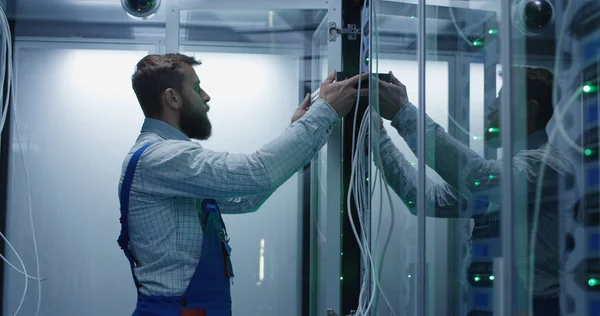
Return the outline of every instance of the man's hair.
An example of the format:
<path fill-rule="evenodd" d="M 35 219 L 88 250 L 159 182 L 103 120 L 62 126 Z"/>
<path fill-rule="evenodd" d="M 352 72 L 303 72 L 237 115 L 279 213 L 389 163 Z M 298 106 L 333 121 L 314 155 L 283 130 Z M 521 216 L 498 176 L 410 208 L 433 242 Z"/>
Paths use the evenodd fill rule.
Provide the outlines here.
<path fill-rule="evenodd" d="M 513 77 L 514 78 L 518 77 L 517 81 L 525 80 L 526 88 L 526 93 L 527 103 L 531 100 L 537 100 L 539 106 L 538 121 L 537 128 L 544 128 L 552 117 L 554 104 L 553 99 L 553 85 L 554 77 L 553 73 L 543 68 L 521 67 L 512 67 Z M 559 91 L 557 91 L 557 100 L 560 99 Z"/>
<path fill-rule="evenodd" d="M 183 65 L 187 64 L 191 66 L 200 65 L 202 62 L 192 57 L 181 54 L 170 54 L 158 55 L 154 54 L 148 55 L 139 61 L 131 78 L 132 82 L 132 87 L 136 95 L 142 109 L 146 117 L 155 117 L 161 114 L 162 110 L 162 95 L 166 89 L 171 88 L 181 92 L 184 75 Z"/>

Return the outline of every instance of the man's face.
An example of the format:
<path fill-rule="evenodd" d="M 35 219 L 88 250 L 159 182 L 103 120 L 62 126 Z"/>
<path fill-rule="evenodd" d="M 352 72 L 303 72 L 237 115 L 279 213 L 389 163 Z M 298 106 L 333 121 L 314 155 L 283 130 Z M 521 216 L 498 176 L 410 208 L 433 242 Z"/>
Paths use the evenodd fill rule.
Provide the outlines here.
<path fill-rule="evenodd" d="M 180 128 L 189 138 L 201 140 L 206 140 L 211 136 L 212 130 L 212 126 L 207 114 L 210 108 L 207 104 L 211 97 L 200 87 L 200 81 L 193 67 L 186 64 L 184 67 L 185 74 L 181 92 L 183 99 L 183 105 L 180 114 Z"/>

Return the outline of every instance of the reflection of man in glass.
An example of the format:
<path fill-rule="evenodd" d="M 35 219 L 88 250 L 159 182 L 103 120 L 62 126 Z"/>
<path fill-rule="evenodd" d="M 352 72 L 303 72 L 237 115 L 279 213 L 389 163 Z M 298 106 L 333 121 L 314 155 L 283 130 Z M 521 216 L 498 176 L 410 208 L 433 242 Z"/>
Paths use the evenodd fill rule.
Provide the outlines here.
<path fill-rule="evenodd" d="M 515 185 L 523 184 L 522 189 L 514 194 L 526 194 L 527 208 L 515 204 L 514 212 L 527 212 L 528 237 L 519 239 L 516 256 L 522 285 L 530 283 L 526 276 L 532 251 L 529 247 L 533 222 L 537 222 L 534 263 L 533 292 L 533 309 L 535 315 L 559 315 L 559 252 L 558 227 L 560 218 L 565 212 L 558 210 L 559 178 L 572 170 L 567 159 L 548 143 L 545 127 L 553 113 L 552 91 L 553 75 L 548 70 L 520 67 L 512 67 L 513 80 L 522 81 L 525 77 L 526 101 L 519 112 L 513 115 L 513 121 L 526 127 L 523 131 L 526 137 L 514 140 L 517 144 L 516 148 L 526 148 L 516 152 L 513 158 L 513 180 Z M 497 219 L 502 199 L 500 185 L 503 165 L 501 160 L 487 160 L 445 132 L 440 126 L 427 116 L 426 120 L 427 150 L 427 164 L 443 178 L 446 184 L 436 184 L 427 179 L 427 216 L 438 217 L 471 217 L 475 218 L 474 239 L 479 223 Z M 417 108 L 408 101 L 406 87 L 392 75 L 392 83 L 380 82 L 380 116 L 391 121 L 391 124 L 406 141 L 413 152 L 417 155 Z M 386 179 L 392 188 L 406 204 L 414 215 L 416 211 L 416 171 L 392 142 L 385 129 L 381 127 L 380 140 L 380 152 Z M 486 122 L 485 140 L 489 146 L 499 146 L 499 113 L 500 97 L 490 107 Z M 539 215 L 536 220 L 534 213 L 537 198 L 539 205 Z M 543 179 L 539 176 L 541 166 L 545 166 Z M 538 184 L 542 194 L 535 196 Z"/>

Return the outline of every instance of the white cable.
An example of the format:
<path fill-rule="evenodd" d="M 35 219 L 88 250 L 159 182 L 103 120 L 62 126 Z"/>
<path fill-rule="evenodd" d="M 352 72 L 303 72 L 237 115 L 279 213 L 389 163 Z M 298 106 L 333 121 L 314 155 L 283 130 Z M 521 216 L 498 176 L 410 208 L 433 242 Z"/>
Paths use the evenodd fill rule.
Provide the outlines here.
<path fill-rule="evenodd" d="M 362 259 L 366 261 L 366 266 L 373 267 L 365 272 L 365 279 L 359 295 L 359 305 L 357 309 L 356 315 L 369 315 L 370 309 L 374 307 L 374 302 L 376 299 L 376 291 L 381 292 L 383 298 L 392 315 L 396 315 L 383 291 L 379 282 L 379 278 L 375 268 L 375 264 L 366 235 L 363 228 L 361 235 L 362 238 L 358 237 L 358 233 L 354 224 L 352 215 L 349 207 L 349 216 L 353 232 L 361 250 Z M 370 187 L 365 184 L 359 177 L 355 177 L 355 173 L 363 174 L 365 163 L 369 161 L 365 156 L 360 154 L 364 147 L 367 134 L 368 126 L 370 126 L 370 107 L 368 107 L 363 117 L 359 130 L 358 143 L 353 158 L 351 180 L 351 187 L 349 188 L 348 205 L 350 205 L 350 195 L 354 189 L 355 192 L 354 199 L 359 211 L 366 209 L 365 205 L 368 201 L 363 194 L 370 191 Z M 366 294 L 366 284 L 372 284 L 373 287 L 368 300 L 368 305 L 365 307 L 364 295 Z M 382 256 L 380 266 L 383 265 L 382 261 L 391 238 L 393 225 L 388 235 Z M 359 223 L 362 227 L 366 226 L 361 217 L 362 214 L 358 214 L 359 218 Z M 393 208 L 388 188 L 386 187 L 391 208 L 393 213 Z M 382 180 L 383 184 L 386 181 Z M 394 218 L 394 213 L 391 217 Z"/>
<path fill-rule="evenodd" d="M 359 297 L 359 307 L 357 311 L 357 315 L 367 314 L 373 300 L 371 299 L 365 311 L 363 311 L 364 298 L 366 285 L 371 283 L 370 279 L 374 273 L 374 264 L 366 234 L 363 229 L 361 233 L 361 239 L 356 241 L 363 245 L 362 246 L 363 261 L 364 259 L 367 269 Z M 359 132 L 359 142 L 355 152 L 353 163 L 352 172 L 362 174 L 364 173 L 364 155 L 359 154 L 361 149 L 364 149 L 364 142 L 367 130 L 366 126 L 369 122 L 368 110 L 363 117 Z M 365 198 L 365 182 L 357 176 L 355 179 L 353 174 L 352 179 L 352 183 L 356 188 L 355 201 L 358 206 L 359 223 L 362 227 L 366 226 L 362 220 L 361 210 L 366 209 L 365 203 L 368 203 Z M 375 285 L 372 291 L 371 298 L 372 298 L 376 289 Z M 353 221 L 352 221 L 353 230 L 356 231 Z M 358 237 L 356 233 L 354 237 Z M 370 272 L 368 267 L 371 267 Z"/>
<path fill-rule="evenodd" d="M 451 6 L 448 7 L 451 18 L 457 32 L 462 39 L 471 46 L 473 46 L 473 43 L 467 38 L 459 27 L 458 25 L 455 17 Z"/>
<path fill-rule="evenodd" d="M 391 218 L 390 223 L 390 228 L 381 254 L 376 281 L 380 293 L 392 315 L 396 316 L 395 312 L 380 285 L 380 276 L 383 270 L 383 266 L 386 252 L 392 237 L 395 223 L 395 212 L 392 201 L 390 192 L 384 172 L 379 172 L 381 180 L 381 186 L 385 187 L 390 207 Z M 377 171 L 383 170 L 383 164 L 381 159 L 380 136 L 381 127 L 379 121 L 373 123 L 376 126 L 375 141 L 375 149 L 374 153 L 377 153 Z M 376 240 L 376 246 L 378 241 L 383 211 L 383 191 L 380 191 L 380 207 L 378 229 Z M 371 16 L 373 28 L 376 28 L 377 22 L 376 9 L 377 1 L 371 2 L 373 15 Z M 377 46 L 375 49 L 370 49 L 371 53 L 375 52 L 376 55 L 374 60 L 379 60 L 379 50 Z M 375 73 L 379 74 L 379 64 L 377 62 L 375 68 Z M 370 85 L 370 87 L 379 87 L 378 82 L 374 85 Z M 377 308 L 377 298 L 376 296 L 375 308 Z M 376 93 L 377 101 L 380 94 Z M 375 30 L 371 30 L 371 33 L 375 34 Z M 372 45 L 377 41 L 371 41 Z M 373 124 L 369 125 L 373 129 Z M 368 107 L 371 109 L 372 105 Z"/>
<path fill-rule="evenodd" d="M 366 250 L 362 241 L 363 239 L 359 237 L 357 230 L 354 223 L 352 214 L 351 209 L 351 198 L 352 192 L 354 188 L 355 174 L 357 167 L 358 159 L 357 159 L 359 147 L 357 149 L 354 153 L 351 175 L 350 180 L 350 185 L 347 196 L 347 206 L 348 214 L 353 233 L 357 242 L 362 255 L 363 261 L 366 256 L 369 259 L 367 263 L 372 263 L 372 258 L 367 248 Z M 358 307 L 356 313 L 357 316 L 361 315 L 365 315 L 363 311 L 362 294 L 366 286 L 366 282 L 364 280 L 361 289 L 361 293 L 359 296 L 359 302 Z M 360 196 L 359 192 L 353 196 L 357 205 L 361 204 L 357 203 Z M 361 233 L 364 235 L 364 228 Z M 371 276 L 370 275 L 365 272 L 365 275 Z M 359 213 L 359 222 L 361 222 L 360 217 Z M 359 131 L 359 137 L 361 132 Z"/>
<path fill-rule="evenodd" d="M 372 272 L 368 275 L 374 279 L 369 282 L 372 285 L 371 295 L 366 308 L 365 314 L 369 315 L 369 311 L 373 305 L 377 289 L 377 277 L 375 267 L 375 263 L 372 254 L 371 246 L 365 233 L 363 233 L 363 242 L 365 245 L 369 259 L 369 266 Z M 362 132 L 359 132 L 361 146 L 358 148 L 364 148 L 368 130 L 370 123 L 370 118 L 369 109 L 367 108 L 363 117 L 363 120 L 361 124 L 361 128 Z M 361 192 L 363 200 L 363 204 L 361 209 L 363 212 L 370 209 L 368 205 L 369 200 L 365 197 L 371 198 L 368 194 L 370 193 L 370 188 L 365 181 L 358 182 L 359 188 L 359 192 Z M 363 169 L 368 165 L 370 166 L 367 155 L 360 155 L 358 160 L 359 162 L 358 167 L 360 171 L 360 174 L 365 174 L 366 170 Z M 363 221 L 363 214 L 359 214 L 359 222 L 362 227 L 366 227 L 366 225 Z M 370 211 L 368 215 L 371 215 Z"/>
<path fill-rule="evenodd" d="M 381 256 L 379 260 L 379 266 L 377 270 L 380 274 L 383 270 L 383 266 L 386 252 L 392 237 L 394 227 L 395 219 L 395 212 L 391 198 L 391 194 L 387 185 L 387 180 L 384 173 L 380 171 L 381 186 L 385 187 L 391 214 L 390 227 L 382 252 Z M 381 158 L 381 154 L 379 144 L 379 133 L 377 133 L 376 139 L 375 143 L 377 148 L 377 169 L 383 169 L 383 164 Z M 388 300 L 383 291 L 379 285 L 379 279 L 380 275 L 378 273 L 377 277 L 377 281 L 378 287 L 383 298 L 392 315 L 396 315 Z M 380 190 L 380 212 L 378 230 L 378 235 L 379 233 L 383 210 L 383 192 L 384 191 Z"/>
<path fill-rule="evenodd" d="M 350 202 L 350 198 L 354 185 L 353 180 L 354 180 L 353 176 L 356 168 L 356 141 L 355 137 L 356 127 L 360 97 L 362 78 L 363 77 L 359 76 L 357 92 L 357 96 L 355 104 L 355 108 L 352 132 L 352 155 L 354 155 L 353 159 L 350 183 L 349 184 L 349 189 L 347 195 L 347 210 L 351 225 L 361 252 L 361 258 L 363 266 L 368 269 L 366 257 L 366 253 L 362 246 L 361 239 L 358 235 L 352 218 Z M 362 293 L 364 292 L 366 281 L 366 277 L 364 278 L 359 295 L 359 300 L 356 312 L 356 316 L 362 315 Z M 359 54 L 359 73 L 361 68 L 363 58 L 362 57 L 362 50 Z M 360 204 L 358 202 L 359 196 L 355 195 L 354 197 L 357 211 Z M 364 37 L 360 35 L 360 44 L 359 49 L 362 49 Z M 364 21 L 364 9 L 361 15 Z M 365 276 L 368 276 L 368 271 L 365 271 Z M 362 23 L 361 28 L 362 30 Z"/>
<path fill-rule="evenodd" d="M 363 215 L 363 211 L 369 209 L 368 205 L 369 201 L 366 197 L 370 198 L 370 186 L 360 177 L 355 177 L 355 173 L 361 175 L 365 174 L 366 170 L 364 170 L 366 164 L 371 165 L 369 160 L 362 153 L 368 128 L 364 126 L 370 126 L 370 107 L 368 107 L 364 115 L 359 128 L 359 132 L 358 141 L 355 140 L 355 135 L 361 83 L 361 79 L 359 77 L 357 101 L 355 107 L 355 113 L 353 125 L 352 152 L 353 156 L 351 178 L 347 201 L 348 209 L 348 214 L 353 231 L 361 252 L 362 263 L 365 268 L 364 278 L 359 295 L 359 301 L 357 310 L 355 315 L 368 315 L 370 310 L 374 305 L 373 303 L 376 299 L 376 291 L 379 290 L 392 314 L 395 315 L 394 311 L 382 290 L 379 281 L 379 275 L 376 271 L 376 266 L 373 259 L 368 239 L 364 230 L 366 226 L 362 219 Z M 356 192 L 354 196 L 354 201 L 357 207 L 359 223 L 363 228 L 359 237 L 352 217 L 350 205 L 350 196 L 353 190 Z M 367 284 L 373 285 L 368 305 L 364 308 L 364 297 Z M 391 237 L 393 226 L 393 221 L 382 255 L 381 262 L 385 255 Z M 389 202 L 393 213 L 393 206 L 391 206 L 391 196 L 388 191 Z M 361 51 L 359 59 L 361 63 L 364 58 Z M 363 9 L 362 16 L 363 22 L 366 9 Z M 361 37 L 361 48 L 363 43 L 363 37 Z M 381 209 L 383 203 L 379 203 Z M 392 214 L 392 219 L 394 218 L 394 214 Z M 382 266 L 383 262 L 379 264 Z"/>
<path fill-rule="evenodd" d="M 364 278 L 359 295 L 359 304 L 356 315 L 363 315 L 363 297 L 368 278 L 370 277 L 368 270 L 368 249 L 364 250 L 365 246 L 363 243 L 363 238 L 358 237 L 351 212 L 349 198 L 354 188 L 358 186 L 354 177 L 354 173 L 356 172 L 360 173 L 360 169 L 357 167 L 359 157 L 357 154 L 362 145 L 361 141 L 353 153 L 352 171 L 349 191 L 348 196 L 348 205 L 349 219 L 357 241 L 361 250 L 361 261 L 366 270 L 364 274 Z M 354 201 L 357 206 L 357 211 L 360 221 L 360 207 L 362 203 L 360 200 L 362 196 L 360 190 L 355 190 Z M 360 134 L 364 131 L 361 128 L 359 132 L 359 142 L 362 138 Z M 358 223 L 362 225 L 362 221 Z M 362 234 L 364 237 L 364 230 Z"/>
<path fill-rule="evenodd" d="M 16 255 L 17 259 L 20 263 L 23 270 L 23 274 L 25 279 L 25 285 L 22 297 L 21 298 L 20 302 L 14 315 L 16 316 L 20 310 L 22 306 L 25 299 L 26 294 L 28 286 L 28 276 L 25 264 L 24 263 L 17 251 L 16 251 L 12 245 L 0 231 L 0 237 L 6 242 Z M 16 270 L 20 272 L 22 271 L 20 270 Z M 12 266 L 13 265 L 9 263 L 9 265 L 11 265 Z M 8 262 L 7 260 L 4 261 Z"/>
<path fill-rule="evenodd" d="M 367 309 L 366 314 L 372 308 L 376 308 L 376 291 L 379 290 L 386 303 L 387 307 L 389 308 L 393 315 L 395 315 L 394 311 L 386 297 L 385 294 L 381 288 L 381 284 L 379 282 L 379 273 L 376 271 L 381 271 L 381 267 L 383 264 L 383 258 L 387 249 L 387 247 L 391 238 L 391 230 L 393 226 L 388 234 L 388 237 L 386 241 L 386 245 L 384 246 L 384 250 L 382 254 L 382 259 L 380 259 L 380 267 L 376 269 L 376 266 L 373 261 L 372 254 L 370 259 L 373 265 L 373 273 L 374 277 L 373 284 L 373 288 Z M 369 121 L 371 116 L 370 111 L 370 106 L 365 113 L 365 117 L 369 117 Z M 370 122 L 366 121 L 364 125 L 370 126 Z M 380 205 L 380 209 L 382 209 L 383 201 L 381 201 Z M 390 203 L 391 205 L 391 197 L 392 196 L 388 195 Z M 365 133 L 359 133 L 362 137 Z M 381 194 L 383 200 L 383 190 Z M 365 226 L 365 224 L 361 222 L 361 225 Z M 395 215 L 392 215 L 392 219 L 393 217 Z M 386 186 L 386 190 L 388 189 Z M 361 128 L 362 130 L 362 125 Z M 363 157 L 365 156 L 360 156 Z M 364 166 L 364 161 L 363 164 Z M 389 190 L 388 193 L 389 195 Z M 381 215 L 380 218 L 381 220 Z"/>
<path fill-rule="evenodd" d="M 483 38 L 483 36 L 481 36 L 474 41 L 473 42 L 467 38 L 463 31 L 459 27 L 457 22 L 451 5 L 447 8 L 449 9 L 450 16 L 456 30 L 459 35 L 468 45 L 472 47 L 474 46 L 474 42 L 476 42 Z"/>
<path fill-rule="evenodd" d="M 28 189 L 28 201 L 32 238 L 34 246 L 34 252 L 36 260 L 36 273 L 39 277 L 40 273 L 40 265 L 39 256 L 34 226 L 33 218 L 32 201 L 30 185 L 29 177 L 29 173 L 26 165 L 20 138 L 18 128 L 18 121 L 16 108 L 12 102 L 12 108 L 14 117 L 15 129 L 16 133 L 17 141 L 21 155 L 25 176 L 26 185 Z M 41 279 L 37 279 L 38 289 L 38 301 L 36 307 L 36 311 L 35 315 L 37 316 L 39 313 L 41 305 Z"/>
<path fill-rule="evenodd" d="M 383 187 L 385 187 L 390 207 L 391 215 L 390 228 L 383 249 L 381 256 L 379 259 L 379 266 L 375 265 L 373 266 L 375 278 L 374 283 L 374 288 L 367 311 L 369 310 L 371 306 L 376 310 L 377 302 L 377 296 L 375 290 L 379 290 L 386 304 L 392 315 L 396 315 L 379 282 L 380 274 L 383 268 L 384 259 L 392 236 L 395 219 L 395 215 L 390 193 L 387 185 L 387 181 L 383 172 L 378 172 L 379 177 L 375 176 L 375 184 L 378 178 L 380 178 Z M 379 135 L 377 132 L 375 138 L 374 144 L 375 143 L 373 152 L 377 154 L 377 170 L 384 168 L 380 157 L 379 139 Z M 379 217 L 377 235 L 375 244 L 377 244 L 380 229 L 383 210 L 383 191 L 380 191 L 380 215 Z M 370 123 L 371 113 L 371 106 L 369 106 L 364 116 L 369 118 L 364 125 L 372 127 Z M 374 183 L 373 190 L 376 188 Z M 366 162 L 368 162 L 367 158 L 365 157 Z"/>
<path fill-rule="evenodd" d="M 40 267 L 39 256 L 35 234 L 33 219 L 32 202 L 29 175 L 27 169 L 19 135 L 19 130 L 18 126 L 17 113 L 14 100 L 15 94 L 15 89 L 13 80 L 12 45 L 12 41 L 9 23 L 4 11 L 0 6 L 0 21 L 5 40 L 6 50 L 3 47 L 2 52 L 7 52 L 7 56 L 3 54 L 2 58 L 6 58 L 7 65 L 1 62 L 0 70 L 7 70 L 7 95 L 5 99 L 5 104 L 2 113 L 2 120 L 0 123 L 0 134 L 5 126 L 5 122 L 9 106 L 12 106 L 15 126 L 15 130 L 25 174 L 26 185 L 28 189 L 28 201 L 33 242 L 36 261 L 36 267 L 38 278 L 28 275 L 23 261 L 12 245 L 0 231 L 0 235 L 3 239 L 15 253 L 23 269 L 22 271 L 18 269 L 3 256 L 0 257 L 14 269 L 23 275 L 25 280 L 25 287 L 20 302 L 14 315 L 18 314 L 23 305 L 28 288 L 28 279 L 31 278 L 37 280 L 38 286 L 38 301 L 35 315 L 38 316 L 41 303 L 41 282 L 43 279 L 39 278 L 40 272 Z M 4 72 L 1 74 L 2 78 L 1 83 L 4 83 Z"/>
<path fill-rule="evenodd" d="M 365 164 L 363 151 L 365 145 L 364 143 L 368 129 L 365 127 L 365 123 L 369 124 L 370 120 L 370 116 L 367 108 L 362 118 L 359 130 L 359 141 L 360 145 L 357 145 L 356 151 L 353 146 L 353 155 L 359 155 L 354 161 L 353 168 L 353 173 L 357 171 L 359 175 L 356 179 L 356 192 L 355 196 L 357 201 L 357 214 L 359 221 L 359 225 L 362 227 L 361 232 L 362 238 L 356 240 L 359 243 L 363 243 L 363 248 L 365 252 L 363 255 L 363 265 L 365 268 L 364 278 L 359 297 L 359 307 L 356 315 L 368 315 L 371 306 L 377 289 L 377 278 L 375 272 L 375 266 L 369 242 L 370 238 L 367 238 L 365 231 L 366 227 L 363 221 L 364 211 L 370 209 L 368 205 L 369 201 L 365 199 L 365 195 L 370 198 L 369 193 L 370 193 L 369 186 L 365 189 L 366 182 L 361 178 L 365 173 Z M 366 293 L 367 284 L 372 284 L 370 299 L 367 305 L 363 311 L 364 302 L 363 297 Z M 362 63 L 365 58 L 362 49 L 365 38 L 361 35 L 359 59 L 359 70 L 361 69 Z M 365 5 L 361 13 L 361 34 L 365 34 L 362 27 L 368 9 Z M 353 144 L 354 146 L 354 136 L 356 129 L 356 121 L 357 117 L 355 113 L 353 128 Z M 357 98 L 356 107 L 355 111 L 358 111 L 359 98 Z M 361 83 L 359 78 L 359 94 Z M 351 220 L 354 231 L 355 229 L 353 221 Z M 370 161 L 365 162 L 370 166 Z"/>
<path fill-rule="evenodd" d="M 16 271 L 30 279 L 37 280 L 45 280 L 48 278 L 37 278 L 32 276 L 21 270 L 20 270 L 16 267 L 1 254 L 0 253 L 0 258 L 12 268 Z M 6 240 L 4 235 L 0 233 L 0 234 L 4 240 L 8 243 L 8 241 Z M 12 244 L 10 246 L 13 251 L 14 251 Z"/>
<path fill-rule="evenodd" d="M 0 69 L 1 73 L 0 72 L 1 82 L 0 90 L 2 90 L 2 97 L 3 95 L 3 89 L 5 80 L 6 68 L 8 65 L 8 79 L 7 96 L 5 99 L 5 103 L 3 107 L 2 120 L 0 124 L 0 131 L 3 131 L 5 124 L 10 103 L 12 95 L 12 88 L 11 90 L 12 82 L 12 41 L 10 29 L 4 10 L 0 7 L 0 11 L 1 27 L 4 35 L 4 42 L 5 46 L 2 50 L 2 59 L 7 58 L 6 64 L 3 62 L 0 63 L 2 65 Z"/>
<path fill-rule="evenodd" d="M 16 255 L 18 260 L 22 267 L 23 271 L 16 269 L 24 275 L 25 283 L 23 294 L 14 315 L 16 316 L 19 312 L 23 305 L 28 287 L 28 276 L 26 267 L 19 254 L 12 245 L 0 231 L 0 235 L 5 242 L 6 242 Z M 10 32 L 11 31 L 7 32 L 4 18 L 5 18 L 3 9 L 0 6 L 0 16 L 1 20 L 0 22 L 4 37 L 4 41 L 6 45 L 10 55 L 10 36 L 11 38 Z M 3 106 L 3 121 L 2 119 L 0 134 L 3 130 L 5 121 L 5 116 L 8 109 L 8 105 Z M 8 94 L 6 98 L 8 104 L 10 97 L 10 70 L 9 68 L 8 88 L 7 90 Z M 3 55 L 0 63 L 8 62 L 11 58 Z M 4 72 L 0 76 L 4 77 Z M 5 58 L 9 59 L 6 61 L 3 59 Z M 10 266 L 14 266 L 13 265 L 9 263 Z M 4 89 L 1 86 L 0 89 Z"/>
<path fill-rule="evenodd" d="M 6 73 L 6 65 L 4 62 L 0 62 L 0 100 L 4 100 L 4 90 L 5 78 L 4 74 Z M 0 104 L 2 111 L 2 117 L 0 123 L 0 135 L 4 128 L 4 127 L 8 112 L 8 106 Z M 7 55 L 7 48 L 9 45 L 5 35 L 4 41 L 2 43 L 2 48 L 1 55 L 4 59 Z"/>

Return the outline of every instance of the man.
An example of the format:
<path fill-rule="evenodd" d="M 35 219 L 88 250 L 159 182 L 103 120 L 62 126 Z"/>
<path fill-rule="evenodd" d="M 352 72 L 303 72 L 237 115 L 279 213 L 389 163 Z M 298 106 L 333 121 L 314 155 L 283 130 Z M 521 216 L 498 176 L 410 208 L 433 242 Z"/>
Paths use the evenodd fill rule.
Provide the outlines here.
<path fill-rule="evenodd" d="M 308 95 L 293 116 L 292 123 L 284 133 L 252 154 L 234 154 L 210 151 L 190 139 L 205 140 L 211 136 L 211 124 L 208 116 L 210 96 L 202 89 L 200 81 L 193 67 L 201 63 L 192 57 L 179 54 L 149 55 L 140 60 L 132 77 L 132 85 L 146 118 L 137 141 L 124 160 L 120 185 L 121 215 L 122 230 L 118 242 L 130 261 L 134 279 L 138 292 L 138 302 L 134 315 L 231 316 L 230 280 L 234 275 L 230 258 L 231 251 L 221 213 L 236 214 L 256 211 L 260 206 L 277 188 L 309 162 L 327 140 L 329 133 L 338 120 L 349 112 L 358 93 L 356 87 L 359 76 L 340 82 L 334 82 L 335 71 L 322 83 L 318 100 L 311 105 Z"/>
<path fill-rule="evenodd" d="M 527 208 L 513 210 L 527 212 L 528 237 L 523 240 L 518 240 L 517 261 L 521 285 L 525 289 L 531 289 L 533 293 L 533 310 L 535 315 L 559 315 L 559 253 L 558 226 L 561 216 L 565 216 L 570 210 L 559 210 L 559 178 L 571 175 L 572 167 L 565 156 L 549 145 L 545 128 L 553 113 L 552 91 L 553 75 L 545 69 L 513 67 L 513 80 L 524 80 L 527 90 L 526 101 L 521 110 L 513 116 L 518 125 L 525 122 L 523 131 L 526 137 L 518 141 L 525 149 L 515 153 L 513 160 L 513 184 L 526 184 L 526 190 L 514 192 L 517 194 L 526 194 Z M 426 116 L 427 152 L 427 162 L 444 180 L 447 184 L 436 184 L 427 178 L 426 185 L 426 194 L 429 205 L 426 216 L 443 217 L 475 217 L 475 232 L 479 222 L 497 216 L 501 204 L 500 179 L 503 169 L 502 160 L 486 160 L 468 147 L 444 132 L 442 128 L 430 118 Z M 392 83 L 380 82 L 380 92 L 381 96 L 380 115 L 384 118 L 392 121 L 392 125 L 407 142 L 412 151 L 417 155 L 417 108 L 409 102 L 405 86 L 392 75 Z M 393 144 L 383 127 L 380 134 L 381 158 L 386 178 L 393 190 L 405 201 L 414 201 L 416 197 L 416 171 Z M 499 112 L 500 98 L 496 98 L 491 107 L 486 122 L 485 142 L 491 146 L 499 146 Z M 529 248 L 533 222 L 537 222 L 537 229 L 534 260 L 529 256 L 534 250 Z M 528 277 L 530 259 L 535 261 L 533 287 L 531 287 Z M 416 213 L 416 203 L 408 203 L 411 212 Z M 535 216 L 536 199 L 539 204 L 539 216 Z M 541 185 L 541 196 L 536 195 L 537 185 Z M 487 201 L 477 201 L 482 196 L 487 197 Z M 540 169 L 545 173 L 541 178 Z"/>

